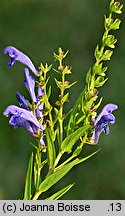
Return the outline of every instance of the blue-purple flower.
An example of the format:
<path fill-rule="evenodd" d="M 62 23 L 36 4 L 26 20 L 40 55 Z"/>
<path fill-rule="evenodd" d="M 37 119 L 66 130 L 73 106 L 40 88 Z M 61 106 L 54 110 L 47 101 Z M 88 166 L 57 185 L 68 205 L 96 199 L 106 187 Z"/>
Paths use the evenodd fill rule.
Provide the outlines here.
<path fill-rule="evenodd" d="M 25 77 L 24 84 L 28 91 L 33 102 L 36 103 L 37 101 L 36 102 L 35 88 L 35 81 L 31 75 L 30 76 L 28 68 L 23 69 L 25 70 Z"/>
<path fill-rule="evenodd" d="M 16 92 L 16 97 L 18 102 L 20 106 L 20 108 L 23 108 L 27 110 L 31 110 L 29 108 L 29 104 L 28 100 L 23 97 L 25 96 L 23 96 L 18 92 Z"/>
<path fill-rule="evenodd" d="M 25 127 L 24 126 L 24 123 L 22 122 L 26 121 L 30 124 L 31 123 L 35 125 L 37 127 L 42 130 L 44 130 L 44 128 L 38 121 L 32 113 L 31 111 L 26 110 L 22 108 L 20 108 L 14 105 L 11 105 L 9 106 L 4 110 L 3 115 L 8 116 L 10 116 L 9 124 L 10 124 L 16 127 L 21 126 Z M 28 129 L 27 127 L 26 129 Z"/>
<path fill-rule="evenodd" d="M 94 126 L 94 131 L 92 137 L 93 141 L 94 139 L 93 144 L 97 144 L 99 139 L 99 137 L 102 131 L 104 131 L 106 135 L 109 133 L 109 123 L 112 124 L 116 123 L 115 122 L 115 117 L 112 113 L 112 111 L 116 110 L 118 107 L 117 105 L 113 104 L 109 104 L 105 105 L 102 111 L 98 116 L 95 121 Z"/>
<path fill-rule="evenodd" d="M 31 69 L 31 71 L 35 74 L 33 75 L 39 76 L 39 73 L 34 66 L 32 62 L 26 54 L 25 56 L 25 54 L 14 47 L 13 46 L 9 46 L 5 48 L 3 52 L 4 54 L 8 54 L 10 57 L 8 64 L 9 67 L 12 67 L 15 62 L 16 61 L 17 61 L 23 64 L 29 68 Z"/>

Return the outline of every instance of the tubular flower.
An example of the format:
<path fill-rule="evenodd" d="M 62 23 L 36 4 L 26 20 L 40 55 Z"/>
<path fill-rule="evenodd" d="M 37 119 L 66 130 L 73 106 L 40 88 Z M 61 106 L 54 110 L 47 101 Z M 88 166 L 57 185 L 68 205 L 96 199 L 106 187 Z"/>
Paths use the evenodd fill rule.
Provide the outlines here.
<path fill-rule="evenodd" d="M 4 54 L 8 54 L 10 57 L 10 58 L 8 62 L 8 66 L 11 67 L 12 67 L 15 62 L 16 61 L 17 61 L 23 64 L 29 68 L 31 69 L 31 71 L 35 74 L 33 75 L 39 76 L 39 74 L 35 67 L 34 66 L 32 62 L 26 54 L 25 56 L 25 54 L 14 47 L 13 46 L 9 46 L 5 48 L 3 52 Z"/>
<path fill-rule="evenodd" d="M 20 126 L 25 127 L 31 134 L 35 133 L 35 131 L 36 127 L 43 131 L 44 129 L 44 128 L 37 120 L 33 114 L 29 111 L 22 108 L 20 108 L 14 105 L 11 105 L 9 106 L 4 110 L 3 115 L 8 116 L 10 116 L 9 124 L 14 126 L 16 128 Z"/>
<path fill-rule="evenodd" d="M 18 92 L 16 92 L 16 97 L 18 102 L 20 106 L 20 108 L 23 108 L 27 110 L 31 110 L 29 108 L 29 104 L 28 100 L 23 97 L 25 96 L 23 96 Z"/>
<path fill-rule="evenodd" d="M 35 81 L 31 75 L 30 76 L 28 68 L 25 68 L 25 77 L 24 84 L 28 91 L 33 102 L 36 103 L 35 86 Z"/>
<path fill-rule="evenodd" d="M 92 139 L 94 140 L 93 143 L 93 144 L 97 144 L 99 139 L 99 137 L 102 131 L 104 131 L 106 135 L 109 133 L 109 123 L 112 124 L 116 123 L 115 122 L 115 117 L 112 113 L 112 111 L 116 110 L 118 107 L 117 105 L 113 104 L 109 104 L 105 105 L 102 111 L 98 116 L 95 121 L 94 126 L 94 133 L 93 131 Z"/>

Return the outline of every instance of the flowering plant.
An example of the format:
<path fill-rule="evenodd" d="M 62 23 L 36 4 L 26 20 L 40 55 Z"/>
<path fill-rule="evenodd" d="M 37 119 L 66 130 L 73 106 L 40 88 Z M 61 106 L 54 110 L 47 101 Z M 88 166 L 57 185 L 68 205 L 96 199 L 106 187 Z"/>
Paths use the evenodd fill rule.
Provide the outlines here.
<path fill-rule="evenodd" d="M 104 24 L 105 30 L 102 39 L 102 45 L 97 45 L 94 53 L 95 59 L 95 63 L 88 71 L 86 75 L 86 84 L 81 94 L 77 100 L 73 108 L 65 115 L 64 108 L 65 104 L 68 102 L 69 94 L 68 90 L 77 82 L 71 83 L 67 80 L 67 76 L 71 74 L 72 67 L 65 65 L 64 60 L 69 52 L 63 52 L 62 48 L 58 48 L 58 54 L 54 53 L 54 58 L 58 63 L 58 67 L 54 68 L 52 65 L 44 64 L 46 65 L 41 64 L 37 70 L 28 56 L 11 45 L 4 49 L 4 53 L 10 56 L 8 66 L 11 67 L 17 61 L 25 65 L 24 71 L 25 75 L 24 84 L 30 95 L 32 101 L 28 101 L 21 93 L 17 92 L 16 96 L 19 106 L 14 105 L 10 105 L 4 110 L 3 115 L 10 117 L 9 124 L 17 128 L 21 126 L 25 128 L 38 143 L 32 144 L 36 150 L 35 155 L 32 153 L 29 161 L 25 185 L 24 200 L 36 200 L 41 195 L 49 189 L 68 173 L 72 168 L 88 159 L 97 153 L 100 149 L 83 158 L 79 156 L 83 149 L 84 144 L 87 144 L 95 146 L 99 141 L 99 137 L 102 132 L 109 133 L 109 123 L 114 124 L 115 122 L 115 116 L 111 113 L 119 107 L 117 105 L 110 103 L 104 106 L 101 113 L 97 116 L 97 110 L 101 104 L 102 98 L 97 101 L 99 92 L 98 88 L 104 85 L 107 80 L 106 75 L 107 67 L 103 66 L 105 61 L 110 60 L 117 41 L 114 35 L 110 34 L 111 30 L 118 30 L 121 22 L 119 18 L 114 19 L 112 15 L 121 13 L 122 5 L 118 2 L 114 0 L 111 0 L 109 8 L 110 12 L 108 17 L 105 16 Z M 55 79 L 56 86 L 60 89 L 60 93 L 54 107 L 50 104 L 50 99 L 52 95 L 51 88 L 49 85 L 49 78 L 48 74 L 52 70 L 60 76 L 59 80 Z M 58 199 L 70 189 L 74 184 L 70 184 L 49 197 L 45 198 L 48 200 L 54 200 Z M 45 169 L 46 175 L 41 175 Z M 66 154 L 66 158 L 62 157 Z M 31 70 L 32 76 L 30 73 Z"/>

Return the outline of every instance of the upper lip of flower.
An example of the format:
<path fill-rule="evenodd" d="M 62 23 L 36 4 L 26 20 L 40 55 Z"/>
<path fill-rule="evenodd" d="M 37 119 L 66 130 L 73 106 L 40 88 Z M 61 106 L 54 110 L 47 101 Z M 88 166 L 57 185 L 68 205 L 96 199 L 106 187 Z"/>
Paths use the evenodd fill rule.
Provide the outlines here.
<path fill-rule="evenodd" d="M 112 113 L 112 111 L 116 110 L 118 107 L 117 105 L 113 104 L 110 103 L 110 104 L 105 105 L 102 111 L 98 116 L 95 121 L 94 126 L 94 131 L 92 137 L 93 141 L 94 139 L 94 144 L 97 144 L 99 139 L 99 137 L 102 131 L 103 131 L 107 134 L 109 133 L 109 129 L 108 125 L 109 123 L 114 124 L 115 122 L 115 117 Z"/>
<path fill-rule="evenodd" d="M 101 112 L 98 116 L 95 121 L 95 125 L 94 123 L 95 126 L 99 120 L 100 120 L 103 115 L 107 115 L 111 113 L 113 113 L 111 112 L 115 110 L 119 107 L 117 105 L 110 103 L 106 105 L 105 105 Z"/>
<path fill-rule="evenodd" d="M 34 75 L 39 76 L 39 72 L 37 71 L 29 57 L 22 52 L 15 48 L 16 47 L 11 46 L 7 46 L 4 50 L 3 52 L 4 54 L 8 54 L 10 57 L 10 61 L 9 59 L 8 66 L 11 67 L 12 67 L 16 60 L 17 61 L 18 61 L 23 64 L 30 68 L 34 74 Z"/>

